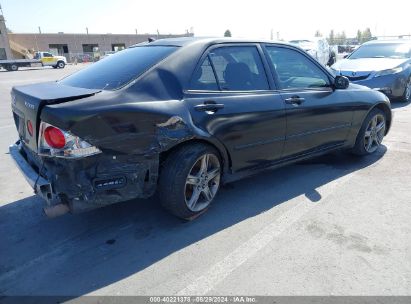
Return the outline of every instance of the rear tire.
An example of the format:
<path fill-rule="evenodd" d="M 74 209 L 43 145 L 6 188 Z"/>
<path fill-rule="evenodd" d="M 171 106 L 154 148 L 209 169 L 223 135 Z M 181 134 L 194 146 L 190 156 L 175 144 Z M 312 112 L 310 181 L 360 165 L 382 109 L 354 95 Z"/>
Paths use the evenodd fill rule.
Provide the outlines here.
<path fill-rule="evenodd" d="M 59 61 L 57 64 L 57 66 L 58 68 L 63 69 L 65 67 L 65 63 L 63 61 Z"/>
<path fill-rule="evenodd" d="M 193 144 L 183 146 L 171 152 L 163 163 L 161 167 L 158 190 L 158 195 L 161 203 L 164 208 L 177 217 L 187 220 L 191 220 L 199 216 L 207 210 L 217 193 L 220 185 L 222 167 L 219 153 L 211 146 L 204 144 Z"/>
<path fill-rule="evenodd" d="M 10 71 L 17 71 L 19 67 L 15 64 L 11 64 L 10 67 Z"/>
<path fill-rule="evenodd" d="M 386 130 L 386 115 L 382 110 L 375 108 L 369 113 L 365 119 L 361 128 L 358 134 L 355 145 L 352 151 L 354 154 L 362 156 L 372 154 L 376 152 L 381 144 Z"/>

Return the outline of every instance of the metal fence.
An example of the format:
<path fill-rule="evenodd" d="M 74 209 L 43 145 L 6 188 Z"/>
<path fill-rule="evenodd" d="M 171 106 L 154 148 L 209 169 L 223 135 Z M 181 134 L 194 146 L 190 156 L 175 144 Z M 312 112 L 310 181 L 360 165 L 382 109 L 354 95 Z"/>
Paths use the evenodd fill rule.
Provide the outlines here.
<path fill-rule="evenodd" d="M 68 63 L 76 64 L 78 63 L 82 63 L 95 62 L 101 59 L 102 56 L 98 53 L 88 52 L 84 52 L 86 53 L 66 53 L 59 55 L 66 57 Z"/>
<path fill-rule="evenodd" d="M 92 52 L 72 53 L 66 53 L 60 54 L 58 55 L 66 57 L 68 63 L 74 64 L 81 63 L 97 62 L 98 61 L 109 54 L 110 54 L 114 53 L 109 51 L 107 52 Z"/>

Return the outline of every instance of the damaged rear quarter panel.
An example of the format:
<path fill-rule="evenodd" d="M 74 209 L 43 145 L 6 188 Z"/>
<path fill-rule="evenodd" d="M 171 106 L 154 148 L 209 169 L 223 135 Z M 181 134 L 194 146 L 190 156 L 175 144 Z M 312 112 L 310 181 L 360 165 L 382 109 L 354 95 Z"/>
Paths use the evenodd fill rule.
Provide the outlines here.
<path fill-rule="evenodd" d="M 98 155 L 76 160 L 49 159 L 46 167 L 50 169 L 47 176 L 61 192 L 68 194 L 67 198 L 74 212 L 92 209 L 98 206 L 114 203 L 138 197 L 149 197 L 155 193 L 159 170 L 159 154 L 169 149 L 178 143 L 186 141 L 195 137 L 188 111 L 185 110 L 184 102 L 179 100 L 142 102 L 125 102 L 114 105 L 107 105 L 100 100 L 96 101 L 92 98 L 55 105 L 45 107 L 41 119 L 69 131 L 101 149 L 103 153 Z M 126 187 L 113 190 L 107 189 L 100 191 L 95 188 L 94 181 L 98 179 L 109 179 L 115 176 L 120 177 L 124 176 L 127 181 Z M 174 115 L 167 113 L 179 113 Z M 76 185 L 71 181 L 77 181 Z"/>
<path fill-rule="evenodd" d="M 105 105 L 102 101 L 98 107 L 98 103 L 90 100 L 85 99 L 68 103 L 45 107 L 42 116 L 43 120 L 69 131 L 99 148 L 104 152 L 115 155 L 120 154 L 147 155 L 157 154 L 179 143 L 190 139 L 194 137 L 193 129 L 190 125 L 191 120 L 188 112 L 184 106 L 184 102 L 180 100 L 140 102 L 127 102 L 111 105 Z M 87 106 L 79 107 L 82 102 Z"/>
<path fill-rule="evenodd" d="M 209 138 L 210 136 L 202 130 L 197 129 L 192 122 L 190 113 L 183 100 L 183 90 L 189 82 L 193 71 L 202 53 L 207 46 L 195 43 L 187 47 L 179 49 L 157 65 L 150 69 L 126 86 L 116 91 L 103 91 L 91 97 L 59 104 L 46 106 L 41 113 L 41 119 L 53 125 L 69 131 L 101 149 L 103 153 L 143 155 L 150 156 L 161 153 L 177 144 L 196 137 Z"/>

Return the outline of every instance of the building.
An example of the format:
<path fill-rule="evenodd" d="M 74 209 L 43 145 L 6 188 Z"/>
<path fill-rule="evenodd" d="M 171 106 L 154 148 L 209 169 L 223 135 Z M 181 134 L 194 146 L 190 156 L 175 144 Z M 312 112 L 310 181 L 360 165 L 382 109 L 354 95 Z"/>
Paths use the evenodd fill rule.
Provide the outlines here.
<path fill-rule="evenodd" d="M 97 59 L 108 52 L 117 51 L 138 43 L 146 41 L 151 37 L 157 39 L 175 37 L 194 36 L 190 33 L 178 35 L 168 35 L 146 34 L 142 35 L 138 34 L 80 34 L 50 33 L 7 33 L 4 17 L 0 15 L 0 59 L 13 59 L 32 58 L 35 51 L 49 51 L 56 55 L 64 55 L 69 62 L 75 60 L 80 61 Z"/>
<path fill-rule="evenodd" d="M 9 42 L 7 30 L 4 17 L 0 14 L 0 60 L 3 60 L 8 58 L 12 58 L 12 53 Z"/>

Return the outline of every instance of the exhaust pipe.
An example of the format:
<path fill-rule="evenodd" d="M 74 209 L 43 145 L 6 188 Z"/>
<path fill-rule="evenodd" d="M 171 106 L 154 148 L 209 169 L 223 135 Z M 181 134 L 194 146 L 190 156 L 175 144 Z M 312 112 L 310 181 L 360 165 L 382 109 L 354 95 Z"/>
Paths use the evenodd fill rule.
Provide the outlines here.
<path fill-rule="evenodd" d="M 60 203 L 62 204 L 53 205 L 53 206 L 44 207 L 43 210 L 45 214 L 48 218 L 54 218 L 65 214 L 69 212 L 70 210 L 68 206 L 69 205 L 64 204 Z"/>

